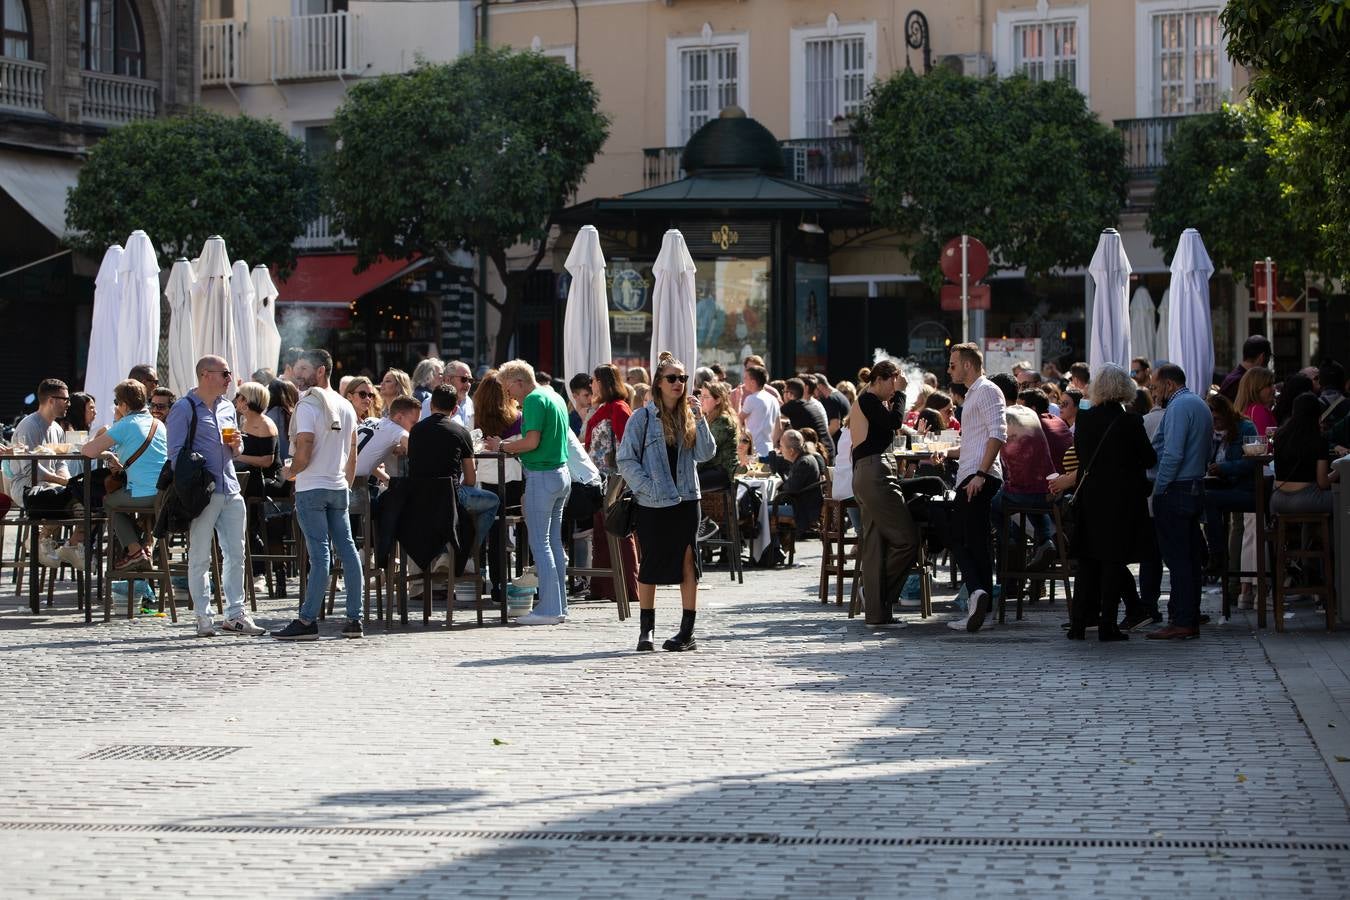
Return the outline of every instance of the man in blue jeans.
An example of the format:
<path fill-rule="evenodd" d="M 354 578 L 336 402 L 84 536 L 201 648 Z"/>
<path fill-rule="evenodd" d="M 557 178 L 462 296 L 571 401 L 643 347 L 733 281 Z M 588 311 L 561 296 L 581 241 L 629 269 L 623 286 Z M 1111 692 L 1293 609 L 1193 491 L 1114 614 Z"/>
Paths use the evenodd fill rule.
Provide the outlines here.
<path fill-rule="evenodd" d="M 353 406 L 328 387 L 333 364 L 331 356 L 322 349 L 306 350 L 292 368 L 295 385 L 303 391 L 292 420 L 291 465 L 283 470 L 283 478 L 295 480 L 295 506 L 297 519 L 305 538 L 310 568 L 299 617 L 282 629 L 271 633 L 275 639 L 291 641 L 318 640 L 317 621 L 327 588 L 330 569 L 330 544 L 342 563 L 347 620 L 340 633 L 347 638 L 363 638 L 362 620 L 364 583 L 361 562 L 352 536 L 349 516 L 350 488 L 355 478 L 357 455 L 356 438 L 357 420 Z"/>
<path fill-rule="evenodd" d="M 1168 626 L 1146 635 L 1150 640 L 1187 640 L 1199 637 L 1202 573 L 1206 551 L 1201 525 L 1204 509 L 1204 480 L 1212 445 L 1213 419 L 1206 401 L 1186 388 L 1186 375 L 1179 366 L 1167 364 L 1158 368 L 1155 375 L 1155 394 L 1166 408 L 1162 422 L 1152 441 L 1159 460 L 1152 501 L 1159 551 L 1171 574 Z"/>

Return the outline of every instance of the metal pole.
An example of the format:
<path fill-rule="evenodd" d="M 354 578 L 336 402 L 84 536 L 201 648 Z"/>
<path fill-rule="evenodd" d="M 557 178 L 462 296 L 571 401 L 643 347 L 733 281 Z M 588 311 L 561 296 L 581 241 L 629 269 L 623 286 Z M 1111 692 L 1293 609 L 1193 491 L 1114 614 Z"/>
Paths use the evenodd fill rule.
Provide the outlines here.
<path fill-rule="evenodd" d="M 969 300 L 968 235 L 962 233 L 961 240 L 961 299 L 962 321 L 962 342 L 969 342 L 969 310 L 968 306 Z"/>
<path fill-rule="evenodd" d="M 1274 371 L 1274 360 L 1273 347 L 1274 343 L 1273 324 L 1273 306 L 1274 302 L 1273 285 L 1272 258 L 1268 255 L 1265 259 L 1266 317 L 1266 338 L 1271 342 L 1272 350 L 1269 366 L 1272 372 Z"/>

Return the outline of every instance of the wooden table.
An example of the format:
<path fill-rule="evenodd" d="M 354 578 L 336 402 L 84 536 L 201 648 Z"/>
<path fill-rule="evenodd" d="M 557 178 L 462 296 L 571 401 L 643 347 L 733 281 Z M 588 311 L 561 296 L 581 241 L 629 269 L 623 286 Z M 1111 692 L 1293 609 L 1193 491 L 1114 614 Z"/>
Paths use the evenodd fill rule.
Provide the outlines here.
<path fill-rule="evenodd" d="M 38 462 L 87 462 L 87 473 L 83 480 L 83 520 L 85 540 L 83 597 L 86 623 L 92 622 L 93 583 L 93 523 L 91 486 L 95 462 L 77 452 L 61 454 L 11 451 L 6 451 L 3 457 L 13 460 L 26 460 Z M 39 569 L 40 563 L 38 555 L 41 527 L 40 520 L 31 520 L 35 523 L 30 526 L 29 571 L 29 592 L 30 610 L 35 616 L 40 612 Z M 110 621 L 109 605 L 105 602 L 104 621 Z"/>

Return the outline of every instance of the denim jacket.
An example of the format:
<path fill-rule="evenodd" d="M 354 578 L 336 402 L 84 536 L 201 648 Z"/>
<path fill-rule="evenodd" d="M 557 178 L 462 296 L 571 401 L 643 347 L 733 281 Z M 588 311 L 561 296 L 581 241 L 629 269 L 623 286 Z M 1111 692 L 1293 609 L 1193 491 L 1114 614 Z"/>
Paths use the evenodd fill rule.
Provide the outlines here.
<path fill-rule="evenodd" d="M 669 470 L 668 456 L 658 412 L 654 404 L 650 402 L 633 414 L 626 426 L 623 439 L 616 455 L 617 467 L 641 507 L 664 508 L 700 498 L 700 487 L 695 466 L 714 457 L 716 446 L 706 419 L 697 418 L 695 446 L 691 449 L 679 442 L 675 478 Z"/>

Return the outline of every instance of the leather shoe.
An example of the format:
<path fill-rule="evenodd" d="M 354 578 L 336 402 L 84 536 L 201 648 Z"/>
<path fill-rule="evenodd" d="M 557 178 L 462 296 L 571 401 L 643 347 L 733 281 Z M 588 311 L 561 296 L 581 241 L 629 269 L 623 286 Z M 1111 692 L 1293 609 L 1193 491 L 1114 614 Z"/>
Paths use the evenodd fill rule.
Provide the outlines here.
<path fill-rule="evenodd" d="M 1175 625 L 1169 625 L 1146 635 L 1146 639 L 1159 640 L 1191 640 L 1199 637 L 1199 628 L 1187 628 Z"/>

